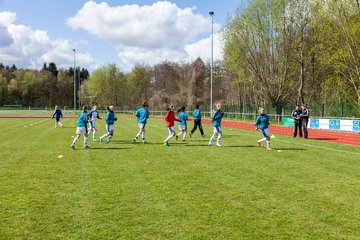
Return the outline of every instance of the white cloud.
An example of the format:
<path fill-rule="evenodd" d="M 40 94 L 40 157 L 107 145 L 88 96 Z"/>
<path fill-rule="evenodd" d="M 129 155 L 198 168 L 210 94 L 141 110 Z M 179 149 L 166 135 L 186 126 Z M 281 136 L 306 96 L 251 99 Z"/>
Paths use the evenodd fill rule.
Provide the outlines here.
<path fill-rule="evenodd" d="M 189 60 L 193 60 L 200 56 L 204 59 L 208 59 L 207 60 L 211 58 L 211 36 L 208 36 L 210 37 L 198 41 L 194 43 L 185 45 L 185 51 L 187 52 Z M 221 39 L 221 37 L 219 33 L 215 34 L 214 33 L 214 37 L 213 44 L 214 50 L 213 54 L 214 56 L 214 60 L 221 60 L 223 57 L 223 43 Z"/>
<path fill-rule="evenodd" d="M 34 30 L 30 27 L 22 25 L 17 25 L 13 22 L 16 20 L 16 14 L 11 12 L 0 12 L 0 17 L 1 21 L 0 26 L 0 32 L 2 37 L 5 32 L 7 40 L 0 40 L 0 57 L 2 62 L 9 65 L 14 64 L 19 67 L 30 68 L 41 68 L 44 62 L 55 62 L 58 67 L 63 67 L 67 68 L 72 65 L 73 57 L 72 47 L 68 40 L 64 39 L 51 39 L 46 31 L 38 30 Z M 77 57 L 79 65 L 86 66 L 90 69 L 99 65 L 99 63 L 88 54 L 78 53 Z"/>
<path fill-rule="evenodd" d="M 210 35 L 211 27 L 211 20 L 209 16 L 205 16 L 195 13 L 196 8 L 179 8 L 176 4 L 165 1 L 159 1 L 149 5 L 140 6 L 135 4 L 129 5 L 117 6 L 113 7 L 104 2 L 99 4 L 93 1 L 88 1 L 83 6 L 74 16 L 67 19 L 67 25 L 74 29 L 83 29 L 96 36 L 113 44 L 114 48 L 118 51 L 118 55 L 122 63 L 130 67 L 138 62 L 153 64 L 166 60 L 177 61 L 194 59 L 200 56 L 205 60 L 208 60 L 210 55 L 210 42 L 209 37 L 195 42 L 200 35 L 206 33 Z M 220 59 L 221 51 L 216 49 L 215 52 Z M 215 23 L 215 29 L 220 29 L 219 25 Z M 217 40 L 215 47 L 221 47 Z"/>

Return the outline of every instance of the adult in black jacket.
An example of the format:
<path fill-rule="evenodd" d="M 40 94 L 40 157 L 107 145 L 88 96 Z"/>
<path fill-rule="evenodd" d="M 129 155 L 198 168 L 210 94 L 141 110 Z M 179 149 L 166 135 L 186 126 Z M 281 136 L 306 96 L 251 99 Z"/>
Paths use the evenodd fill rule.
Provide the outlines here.
<path fill-rule="evenodd" d="M 309 117 L 309 113 L 308 109 L 303 106 L 301 106 L 301 112 L 302 110 L 301 117 L 301 122 L 303 130 L 304 136 L 304 138 L 308 139 L 308 133 L 307 128 Z"/>
<path fill-rule="evenodd" d="M 294 126 L 293 137 L 295 138 L 297 135 L 298 130 L 299 132 L 300 139 L 302 136 L 302 126 L 301 117 L 302 111 L 300 106 L 298 105 L 296 105 L 296 107 L 294 111 L 292 113 L 292 117 L 294 120 Z"/>

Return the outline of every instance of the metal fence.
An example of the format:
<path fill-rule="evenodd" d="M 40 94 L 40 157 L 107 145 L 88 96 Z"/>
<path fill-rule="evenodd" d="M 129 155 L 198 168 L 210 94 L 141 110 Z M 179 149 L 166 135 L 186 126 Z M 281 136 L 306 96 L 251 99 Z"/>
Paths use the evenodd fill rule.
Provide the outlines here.
<path fill-rule="evenodd" d="M 360 118 L 360 106 L 356 104 L 345 103 L 333 104 L 329 104 L 321 103 L 319 104 L 307 104 L 306 106 L 309 110 L 311 116 L 316 116 L 322 118 Z M 285 116 L 286 115 L 291 115 L 291 114 L 295 107 L 295 104 L 281 104 L 273 106 L 273 105 L 266 104 L 264 105 L 223 105 L 223 110 L 226 112 L 241 113 L 243 114 L 248 113 L 252 113 L 256 114 L 259 107 L 264 107 L 268 114 L 281 115 Z"/>

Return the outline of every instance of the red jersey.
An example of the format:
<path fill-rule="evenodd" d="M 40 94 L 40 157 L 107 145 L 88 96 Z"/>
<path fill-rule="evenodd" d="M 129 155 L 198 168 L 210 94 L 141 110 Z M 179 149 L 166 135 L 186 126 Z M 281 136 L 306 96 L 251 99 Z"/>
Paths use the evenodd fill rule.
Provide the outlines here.
<path fill-rule="evenodd" d="M 182 120 L 177 119 L 175 116 L 174 112 L 172 111 L 168 111 L 164 119 L 166 123 L 166 127 L 173 127 L 174 125 L 174 121 L 182 122 L 180 121 Z"/>

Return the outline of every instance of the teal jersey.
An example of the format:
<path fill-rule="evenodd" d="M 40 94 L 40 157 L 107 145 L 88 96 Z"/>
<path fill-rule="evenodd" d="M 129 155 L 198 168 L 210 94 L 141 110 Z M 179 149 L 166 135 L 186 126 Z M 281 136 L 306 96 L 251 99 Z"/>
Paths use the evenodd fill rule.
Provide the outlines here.
<path fill-rule="evenodd" d="M 257 118 L 256 122 L 255 123 L 255 128 L 258 128 L 258 126 L 261 130 L 266 129 L 268 128 L 269 124 L 269 117 L 265 114 L 261 115 L 260 114 Z"/>
<path fill-rule="evenodd" d="M 224 114 L 224 112 L 220 110 L 216 110 L 212 115 L 211 117 L 214 128 L 215 127 L 221 126 L 221 122 Z"/>
<path fill-rule="evenodd" d="M 107 112 L 105 117 L 105 121 L 107 125 L 113 125 L 114 123 L 115 120 L 116 122 L 117 118 L 115 118 L 115 115 L 113 111 L 108 111 L 110 112 Z"/>
<path fill-rule="evenodd" d="M 180 125 L 187 125 L 188 115 L 184 112 L 182 112 L 178 114 L 178 119 L 182 121 L 177 123 Z"/>
<path fill-rule="evenodd" d="M 84 112 L 83 112 L 78 115 L 77 122 L 77 127 L 86 127 L 87 125 L 88 120 L 87 113 L 85 110 Z"/>
<path fill-rule="evenodd" d="M 193 113 L 193 119 L 196 120 L 201 120 L 201 114 L 199 109 L 195 109 Z"/>
<path fill-rule="evenodd" d="M 148 117 L 149 119 L 149 113 L 148 109 L 144 108 L 139 108 L 135 113 L 136 118 L 137 116 L 137 122 L 139 123 L 146 124 L 147 122 Z"/>

